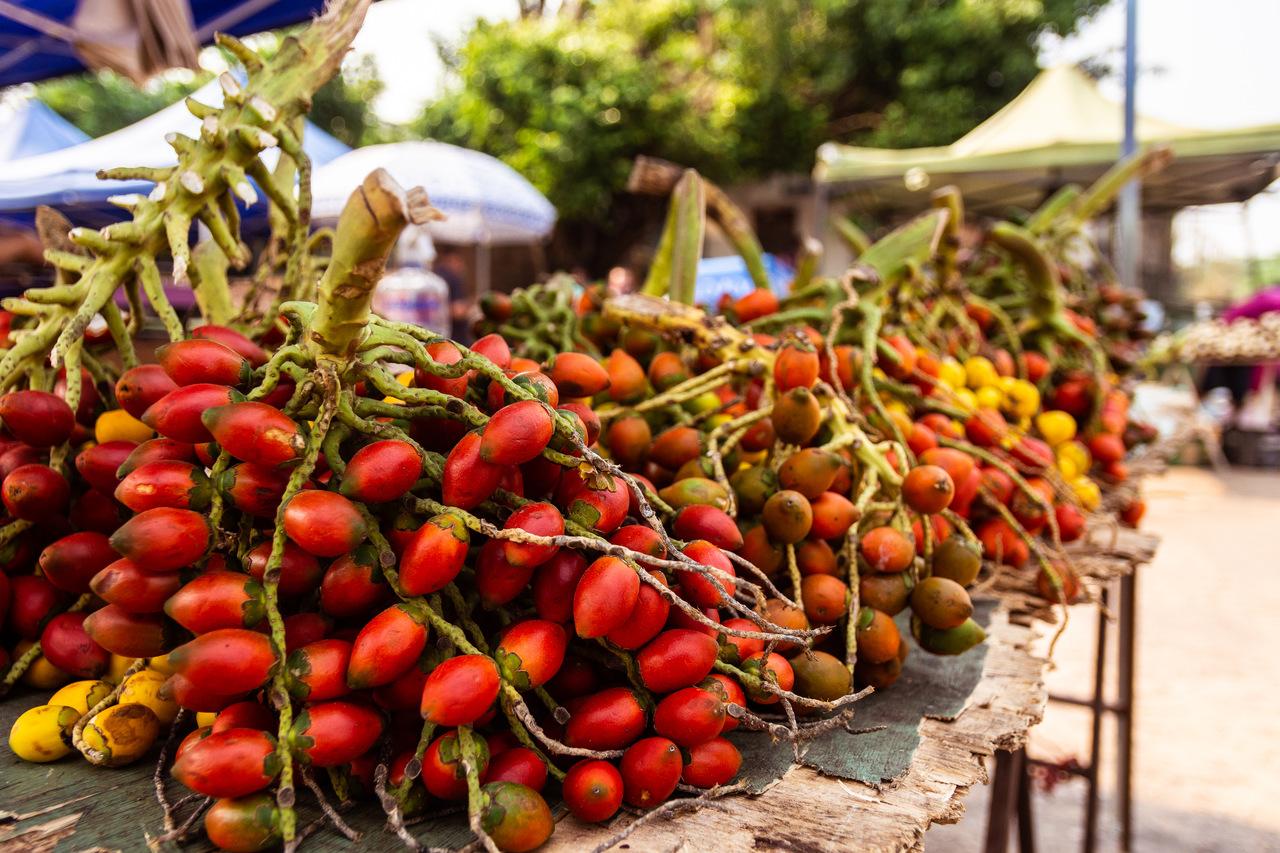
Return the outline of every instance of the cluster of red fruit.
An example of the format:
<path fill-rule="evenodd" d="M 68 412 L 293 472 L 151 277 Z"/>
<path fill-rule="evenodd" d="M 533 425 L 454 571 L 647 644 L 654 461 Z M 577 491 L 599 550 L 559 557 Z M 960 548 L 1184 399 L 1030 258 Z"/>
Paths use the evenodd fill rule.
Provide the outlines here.
<path fill-rule="evenodd" d="M 308 768 L 333 769 L 351 792 L 373 793 L 381 743 L 387 746 L 388 779 L 402 813 L 422 812 L 434 801 L 466 800 L 473 782 L 488 794 L 485 829 L 503 849 L 529 849 L 545 839 L 553 824 L 540 792 L 550 774 L 561 780 L 564 801 L 581 820 L 606 821 L 623 803 L 649 808 L 670 798 L 680 781 L 703 789 L 730 782 L 741 762 L 737 749 L 721 735 L 740 723 L 729 709 L 777 703 L 797 681 L 788 660 L 765 647 L 786 638 L 797 652 L 807 633 L 781 633 L 761 617 L 720 622 L 719 608 L 751 613 L 735 599 L 735 566 L 716 543 L 727 519 L 685 507 L 675 521 L 676 544 L 624 479 L 592 470 L 556 431 L 557 418 L 566 418 L 589 448 L 601 429 L 588 398 L 626 386 L 625 365 L 566 352 L 545 367 L 512 357 L 496 335 L 475 346 L 531 396 L 519 400 L 473 371 L 454 377 L 420 371 L 395 400 L 370 380 L 355 393 L 385 405 L 404 439 L 346 432 L 291 489 L 311 438 L 313 413 L 285 413 L 297 389 L 286 378 L 269 391 L 261 381 L 268 354 L 231 330 L 206 327 L 199 337 L 166 345 L 153 363 L 126 370 L 112 390 L 119 406 L 160 435 L 138 443 L 118 440 L 84 446 L 71 473 L 49 450 L 86 437 L 63 398 L 26 390 L 0 397 L 0 415 L 14 444 L 1 458 L 4 503 L 12 519 L 29 523 L 13 537 L 0 591 L 13 589 L 8 626 L 66 675 L 94 680 L 112 669 L 112 655 L 141 660 L 168 676 L 159 698 L 211 718 L 188 733 L 178 747 L 172 775 L 195 792 L 218 799 L 205 821 L 211 840 L 230 850 L 260 849 L 278 840 L 278 809 L 265 790 L 280 778 L 282 749 Z M 283 727 L 271 682 L 285 654 L 286 686 L 297 708 Z M 440 393 L 458 402 L 457 412 L 414 405 L 418 388 Z M 463 355 L 452 343 L 428 347 L 442 374 Z M 523 702 L 526 695 L 547 706 L 539 724 Z"/>

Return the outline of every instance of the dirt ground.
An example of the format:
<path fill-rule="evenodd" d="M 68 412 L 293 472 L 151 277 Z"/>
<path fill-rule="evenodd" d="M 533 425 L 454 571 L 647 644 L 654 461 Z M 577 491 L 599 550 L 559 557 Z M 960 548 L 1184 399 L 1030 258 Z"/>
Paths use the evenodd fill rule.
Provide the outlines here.
<path fill-rule="evenodd" d="M 1280 656 L 1276 652 L 1280 610 L 1280 473 L 1238 469 L 1219 474 L 1203 469 L 1178 468 L 1146 484 L 1148 515 L 1143 527 L 1163 537 L 1156 558 L 1138 577 L 1138 634 L 1135 736 L 1135 850 L 1149 851 L 1280 851 Z M 1035 797 L 1038 851 L 1079 850 L 1084 812 L 1084 781 L 1070 781 Z M 1077 606 L 1055 656 L 1056 666 L 1047 679 L 1051 692 L 1082 694 L 1090 683 L 1097 611 Z M 1051 704 L 1041 725 L 1032 731 L 1030 754 L 1044 760 L 1088 759 L 1088 713 L 1083 709 Z M 956 826 L 935 827 L 925 838 L 928 851 L 964 853 L 983 850 L 988 800 L 985 786 L 970 793 L 966 819 Z M 1104 795 L 1098 850 L 1119 849 L 1115 807 L 1114 728 L 1107 726 L 1103 738 Z"/>

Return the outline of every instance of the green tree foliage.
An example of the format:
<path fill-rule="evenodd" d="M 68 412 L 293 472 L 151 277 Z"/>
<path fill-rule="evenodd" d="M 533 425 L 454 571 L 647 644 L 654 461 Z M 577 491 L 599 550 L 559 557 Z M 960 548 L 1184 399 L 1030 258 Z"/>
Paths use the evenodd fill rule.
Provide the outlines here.
<path fill-rule="evenodd" d="M 315 94 L 309 118 L 312 122 L 348 145 L 355 147 L 386 141 L 390 130 L 384 126 L 373 112 L 372 104 L 384 88 L 372 56 L 363 54 L 354 63 L 348 62 L 341 71 Z"/>
<path fill-rule="evenodd" d="M 100 72 L 71 75 L 36 84 L 36 97 L 64 118 L 92 137 L 97 137 L 122 128 L 150 115 L 189 94 L 211 78 L 207 72 L 178 71 L 158 76 L 140 87 L 121 75 L 105 70 Z"/>
<path fill-rule="evenodd" d="M 1069 33 L 1105 0 L 645 0 L 602 0 L 572 6 L 576 14 L 530 15 L 502 23 L 478 23 L 462 45 L 444 54 L 458 84 L 425 110 L 414 129 L 418 134 L 494 153 L 528 176 L 568 218 L 599 218 L 624 184 L 633 155 L 645 153 L 692 165 L 714 179 L 731 182 L 777 171 L 808 171 L 817 145 L 830 140 L 896 147 L 948 143 L 1001 107 L 1036 74 L 1036 40 L 1042 32 Z"/>
<path fill-rule="evenodd" d="M 36 97 L 93 138 L 127 126 L 185 97 L 212 78 L 208 71 L 193 72 L 180 70 L 159 75 L 140 86 L 111 71 L 72 75 L 40 83 L 36 87 Z M 390 131 L 377 119 L 371 106 L 384 87 L 371 56 L 364 55 L 347 65 L 314 96 L 310 120 L 348 145 L 355 146 L 384 141 Z M 275 51 L 269 42 L 263 49 L 268 56 Z"/>

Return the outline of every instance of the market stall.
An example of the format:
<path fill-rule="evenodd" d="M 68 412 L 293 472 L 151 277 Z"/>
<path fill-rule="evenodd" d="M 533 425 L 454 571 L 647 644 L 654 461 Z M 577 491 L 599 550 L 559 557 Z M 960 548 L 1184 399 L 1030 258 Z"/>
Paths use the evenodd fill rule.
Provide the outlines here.
<path fill-rule="evenodd" d="M 0 843 L 134 848 L 206 840 L 231 851 L 372 845 L 517 851 L 681 842 L 702 849 L 899 847 L 916 845 L 931 822 L 953 820 L 993 751 L 1018 747 L 1043 710 L 1043 660 L 1029 653 L 1032 637 L 1151 551 L 1150 541 L 1125 551 L 1101 534 L 1141 522 L 1138 461 L 1155 436 L 1131 415 L 1127 383 L 1142 345 L 1136 296 L 1113 285 L 1084 223 L 1132 175 L 1158 166 L 1147 155 L 1120 163 L 1072 203 L 1046 206 L 1025 224 L 968 222 L 960 191 L 944 189 L 918 218 L 871 244 L 840 277 L 818 276 L 815 250 L 803 257 L 785 294 L 773 291 L 757 241 L 732 201 L 693 170 L 677 170 L 661 240 L 640 293 L 622 296 L 563 276 L 486 299 L 472 347 L 371 311 L 388 258 L 405 229 L 449 222 L 450 185 L 402 186 L 437 148 L 360 159 L 331 230 L 310 228 L 326 201 L 297 132 L 312 94 L 337 70 L 370 0 L 344 0 L 269 57 L 225 39 L 247 75 L 220 77 L 221 104 L 186 104 L 199 129 L 167 140 L 173 158 L 105 174 L 151 187 L 126 201 L 127 218 L 96 231 L 54 221 L 43 230 L 55 281 L 3 301 L 6 345 L 0 352 L 0 543 L 6 640 L 0 716 L 9 726 L 0 782 L 10 812 Z M 694 304 L 708 218 L 734 239 L 754 287 L 707 310 Z M 193 290 L 207 322 L 189 329 L 162 286 L 161 259 Z M 271 240 L 256 257 L 243 240 L 241 205 L 265 207 Z M 255 264 L 253 299 L 233 297 L 227 270 Z M 149 353 L 137 345 L 148 315 L 170 341 Z M 471 165 L 455 151 L 451 177 L 464 185 Z"/>

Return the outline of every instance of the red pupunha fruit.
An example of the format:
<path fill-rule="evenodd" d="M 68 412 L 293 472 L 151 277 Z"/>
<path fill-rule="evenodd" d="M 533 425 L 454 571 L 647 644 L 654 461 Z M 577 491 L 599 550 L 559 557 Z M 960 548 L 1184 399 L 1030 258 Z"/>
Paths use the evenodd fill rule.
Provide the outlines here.
<path fill-rule="evenodd" d="M 23 443 L 36 448 L 54 447 L 68 441 L 75 426 L 75 416 L 65 401 L 54 394 L 45 391 L 23 390 L 0 395 L 0 419 L 10 434 Z"/>
<path fill-rule="evenodd" d="M 335 767 L 349 762 L 371 749 L 384 732 L 383 716 L 371 707 L 339 700 L 309 705 L 294 723 L 291 738 L 293 745 L 310 759 L 311 765 L 318 768 Z"/>
<path fill-rule="evenodd" d="M 131 613 L 112 602 L 88 615 L 83 624 L 84 629 L 95 642 L 112 654 L 133 658 L 155 657 L 166 654 L 175 644 L 175 631 L 162 615 L 155 613 Z"/>
<path fill-rule="evenodd" d="M 266 351 L 243 334 L 227 327 L 213 324 L 205 324 L 191 330 L 190 334 L 193 339 L 211 340 L 223 345 L 246 359 L 252 367 L 258 367 L 268 362 L 268 355 Z"/>
<path fill-rule="evenodd" d="M 202 422 L 218 445 L 237 459 L 271 468 L 291 465 L 299 461 L 305 447 L 306 439 L 300 426 L 291 418 L 275 407 L 260 402 L 246 401 L 210 408 L 201 415 Z"/>
<path fill-rule="evenodd" d="M 907 474 L 902 483 L 902 495 L 907 504 L 917 512 L 925 514 L 938 513 L 949 506 L 955 494 L 955 485 L 947 471 L 939 466 L 924 464 L 912 468 Z"/>
<path fill-rule="evenodd" d="M 810 537 L 822 540 L 831 540 L 843 537 L 861 515 L 852 502 L 842 495 L 832 492 L 824 492 L 811 502 L 812 522 L 809 533 Z"/>
<path fill-rule="evenodd" d="M 690 748 L 690 761 L 683 766 L 682 780 L 687 784 L 704 789 L 726 784 L 736 776 L 742 762 L 742 756 L 736 747 L 729 741 L 720 736 Z"/>
<path fill-rule="evenodd" d="M 162 697 L 170 699 L 183 708 L 191 711 L 202 712 L 220 711 L 238 701 L 244 693 L 228 695 L 216 692 L 209 684 L 192 680 L 183 675 L 175 674 L 167 679 L 161 690 Z"/>
<path fill-rule="evenodd" d="M 67 612 L 52 617 L 45 626 L 40 638 L 41 652 L 47 661 L 56 667 L 73 676 L 84 679 L 96 678 L 107 670 L 111 655 L 87 633 L 83 625 L 87 614 L 76 612 Z"/>
<path fill-rule="evenodd" d="M 579 581 L 574 593 L 573 610 L 575 629 L 580 637 L 591 638 L 603 636 L 623 623 L 631 613 L 638 597 L 640 581 L 637 571 L 616 557 L 605 556 L 598 559 L 589 566 Z"/>
<path fill-rule="evenodd" d="M 542 845 L 554 831 L 555 823 L 550 810 L 542 796 L 531 787 L 511 781 L 487 782 L 482 789 L 482 801 L 481 826 L 499 849 L 511 853 L 525 853 Z"/>
<path fill-rule="evenodd" d="M 685 507 L 678 512 L 673 523 L 673 532 L 677 537 L 687 540 L 705 540 L 715 547 L 735 551 L 743 545 L 742 535 L 733 518 L 717 507 L 700 504 L 693 504 Z"/>
<path fill-rule="evenodd" d="M 284 529 L 289 537 L 307 552 L 319 557 L 335 557 L 353 550 L 364 540 L 367 534 L 365 521 L 351 501 L 336 492 L 317 490 L 304 490 L 294 495 L 285 506 L 283 514 Z"/>
<path fill-rule="evenodd" d="M 549 502 L 527 504 L 514 511 L 503 527 L 507 530 L 519 529 L 538 536 L 551 537 L 561 536 L 564 532 L 564 520 L 558 509 Z M 503 545 L 505 560 L 515 567 L 534 567 L 550 559 L 560 548 L 556 545 L 529 544 L 504 539 Z"/>
<path fill-rule="evenodd" d="M 56 588 L 77 595 L 89 591 L 91 581 L 98 572 L 117 559 L 117 555 L 106 536 L 100 533 L 84 531 L 70 534 L 51 543 L 41 552 L 38 563 L 42 575 Z"/>
<path fill-rule="evenodd" d="M 120 558 L 102 569 L 91 579 L 90 586 L 94 594 L 111 604 L 116 604 L 128 612 L 140 614 L 163 612 L 166 601 L 183 585 L 178 573 L 163 573 L 155 574 L 144 572 L 128 559 Z"/>
<path fill-rule="evenodd" d="M 248 384 L 252 377 L 252 366 L 243 356 L 217 341 L 205 339 L 187 339 L 165 344 L 156 349 L 155 356 L 157 361 L 168 376 L 179 386 L 187 386 L 199 383 L 206 383 L 230 386 L 243 386 Z"/>
<path fill-rule="evenodd" d="M 280 818 L 274 797 L 267 793 L 263 792 L 242 798 L 217 800 L 204 816 L 204 829 L 211 843 L 220 849 L 234 853 L 257 853 L 278 845 L 281 839 Z"/>
<path fill-rule="evenodd" d="M 140 418 L 155 403 L 177 388 L 177 384 L 168 376 L 159 364 L 147 364 L 134 367 L 124 372 L 116 383 L 115 388 L 116 399 L 122 408 L 135 418 Z"/>
<path fill-rule="evenodd" d="M 144 511 L 125 522 L 110 538 L 110 545 L 121 555 L 130 559 L 146 572 L 172 571 L 192 564 L 202 556 L 210 545 L 212 535 L 206 519 L 199 513 L 189 510 L 160 507 Z"/>
<path fill-rule="evenodd" d="M 315 557 L 292 542 L 285 541 L 281 557 L 278 590 L 281 596 L 291 599 L 310 594 L 321 581 L 323 569 Z M 272 539 L 267 539 L 251 548 L 245 556 L 245 570 L 258 582 L 263 583 L 273 544 Z"/>
<path fill-rule="evenodd" d="M 310 611 L 304 611 L 286 616 L 283 621 L 286 651 L 291 652 L 306 645 L 319 641 L 327 637 L 332 626 L 332 621 L 322 614 Z"/>
<path fill-rule="evenodd" d="M 443 470 L 442 497 L 444 503 L 463 509 L 471 509 L 489 497 L 498 486 L 504 472 L 503 466 L 492 464 L 481 458 L 480 451 L 482 438 L 479 432 L 470 432 L 463 436 L 448 454 Z"/>
<path fill-rule="evenodd" d="M 736 584 L 733 579 L 736 575 L 733 565 L 715 545 L 704 540 L 695 540 L 684 547 L 681 552 L 696 562 L 718 571 L 718 574 L 706 573 L 699 573 L 693 570 L 683 570 L 678 573 L 678 581 L 688 600 L 699 607 L 718 607 L 723 597 L 731 598 Z"/>
<path fill-rule="evenodd" d="M 819 361 L 817 352 L 792 344 L 786 344 L 778 351 L 774 366 L 774 379 L 777 390 L 780 394 L 796 387 L 811 388 L 818 379 Z"/>
<path fill-rule="evenodd" d="M 547 366 L 546 372 L 556 385 L 562 397 L 567 398 L 592 397 L 609 387 L 610 381 L 608 372 L 592 357 L 583 353 L 573 352 L 555 354 Z"/>
<path fill-rule="evenodd" d="M 600 476 L 601 488 L 595 488 L 585 480 L 577 469 L 565 469 L 557 488 L 557 504 L 565 508 L 567 518 L 605 535 L 613 533 L 623 522 L 630 507 L 630 490 L 621 479 L 606 475 Z"/>
<path fill-rule="evenodd" d="M 421 779 L 428 792 L 437 798 L 454 801 L 466 799 L 468 792 L 468 785 L 461 761 L 462 754 L 457 733 L 453 730 L 435 739 L 423 755 Z M 483 776 L 489 766 L 489 756 L 487 746 L 482 738 L 475 737 L 479 753 L 478 770 Z"/>
<path fill-rule="evenodd" d="M 665 559 L 667 555 L 666 548 L 661 536 L 654 530 L 646 525 L 640 524 L 634 524 L 621 527 L 610 537 L 610 543 L 621 546 L 640 553 L 649 555 L 659 559 Z"/>
<path fill-rule="evenodd" d="M 554 433 L 554 422 L 551 410 L 538 400 L 524 400 L 507 405 L 496 411 L 482 430 L 479 457 L 485 462 L 496 465 L 517 465 L 529 461 L 540 454 L 550 441 Z"/>
<path fill-rule="evenodd" d="M 579 433 L 587 446 L 594 446 L 599 438 L 602 426 L 599 416 L 587 405 L 575 402 L 566 402 L 557 409 L 558 413 L 570 415 L 576 419 L 575 423 L 581 426 Z M 570 447 L 565 447 L 571 452 L 576 452 Z M 575 429 L 579 428 L 575 424 Z"/>
<path fill-rule="evenodd" d="M 503 337 L 496 333 L 491 333 L 480 338 L 471 345 L 470 350 L 486 357 L 498 367 L 506 371 L 510 366 L 512 357 L 509 345 Z"/>
<path fill-rule="evenodd" d="M 542 686 L 558 672 L 563 662 L 567 644 L 567 636 L 561 624 L 544 620 L 530 619 L 515 624 L 506 630 L 494 653 L 494 657 L 504 679 L 520 689 L 525 690 Z"/>
<path fill-rule="evenodd" d="M 123 463 L 138 446 L 132 441 L 110 441 L 88 447 L 76 456 L 75 465 L 78 472 L 94 489 L 108 495 L 113 493 L 120 481 L 118 470 Z"/>
<path fill-rule="evenodd" d="M 649 460 L 671 471 L 675 471 L 688 462 L 699 457 L 702 453 L 702 441 L 701 434 L 695 428 L 681 425 L 672 427 L 659 434 L 654 440 L 649 450 Z"/>
<path fill-rule="evenodd" d="M 280 771 L 275 739 L 267 732 L 249 728 L 234 728 L 212 734 L 189 747 L 174 764 L 171 772 L 175 779 L 196 793 L 214 797 L 241 797 L 261 790 L 269 785 Z"/>
<path fill-rule="evenodd" d="M 216 685 L 218 692 L 224 695 L 238 695 L 257 689 L 266 683 L 275 660 L 270 639 L 264 634 L 242 628 L 225 628 L 203 634 L 172 651 L 168 660 L 175 673 L 181 675 L 194 683 Z"/>
<path fill-rule="evenodd" d="M 660 633 L 666 624 L 670 611 L 670 604 L 660 591 L 653 585 L 641 583 L 635 606 L 626 620 L 605 635 L 608 641 L 621 648 L 631 650 L 641 647 Z M 654 577 L 665 584 L 665 577 L 659 572 L 654 572 Z"/>
<path fill-rule="evenodd" d="M 638 808 L 652 808 L 666 801 L 674 791 L 680 779 L 683 763 L 679 748 L 674 742 L 662 737 L 648 737 L 640 740 L 627 748 L 620 762 L 620 770 L 624 784 L 624 798 L 627 803 Z"/>
<path fill-rule="evenodd" d="M 172 461 L 193 462 L 197 459 L 194 444 L 161 437 L 148 440 L 136 446 L 114 474 L 119 478 L 125 478 L 135 470 L 145 464 L 162 461 Z"/>
<path fill-rule="evenodd" d="M 110 496 L 90 488 L 73 500 L 68 517 L 72 527 L 85 532 L 94 532 L 108 535 L 116 529 L 122 521 L 121 506 Z M 0 560 L 0 570 L 4 569 L 3 560 Z"/>
<path fill-rule="evenodd" d="M 422 459 L 412 445 L 400 440 L 382 440 L 366 445 L 353 454 L 347 465 L 339 491 L 345 496 L 364 503 L 383 503 L 396 500 L 408 492 L 422 474 Z"/>
<path fill-rule="evenodd" d="M 444 513 L 432 517 L 415 533 L 400 562 L 400 582 L 406 594 L 413 596 L 437 592 L 454 580 L 465 562 L 469 543 L 469 533 L 460 517 L 450 513 Z"/>
<path fill-rule="evenodd" d="M 532 593 L 535 607 L 540 617 L 549 621 L 563 624 L 572 618 L 574 590 L 588 566 L 584 557 L 576 551 L 561 549 L 555 556 L 538 567 L 534 576 Z M 483 567 L 483 551 L 481 561 Z"/>
<path fill-rule="evenodd" d="M 291 677 L 290 693 L 302 701 L 315 702 L 338 698 L 351 692 L 346 679 L 353 644 L 341 639 L 322 639 L 299 647 L 290 653 L 287 660 L 287 667 Z"/>
<path fill-rule="evenodd" d="M 647 687 L 656 692 L 665 693 L 696 684 L 709 674 L 717 657 L 718 647 L 715 639 L 701 632 L 687 629 L 671 629 L 660 634 L 640 651 L 636 658 L 642 679 Z"/>
<path fill-rule="evenodd" d="M 645 371 L 638 361 L 624 350 L 619 348 L 612 351 L 606 361 L 605 367 L 609 378 L 608 394 L 614 402 L 624 403 L 631 402 L 643 394 L 647 386 Z"/>
<path fill-rule="evenodd" d="M 201 419 L 204 414 L 213 409 L 231 404 L 234 399 L 234 391 L 227 386 L 204 383 L 200 383 L 174 389 L 150 406 L 140 417 L 144 423 L 165 437 L 195 444 L 212 441 L 213 437 Z"/>
<path fill-rule="evenodd" d="M 547 773 L 546 765 L 533 750 L 523 747 L 513 747 L 496 754 L 491 745 L 490 749 L 491 761 L 483 780 L 486 784 L 499 781 L 515 782 L 526 786 L 539 792 L 545 785 Z"/>
<path fill-rule="evenodd" d="M 466 393 L 471 372 L 466 370 L 459 377 L 448 377 L 438 376 L 421 368 L 416 368 L 414 382 L 415 386 L 434 390 L 455 397 L 462 398 Z M 462 359 L 462 354 L 451 341 L 439 341 L 426 345 L 427 352 L 438 365 L 454 365 Z"/>
<path fill-rule="evenodd" d="M 320 584 L 320 606 L 324 612 L 336 618 L 351 618 L 363 616 L 384 600 L 390 594 L 390 587 L 385 583 L 376 555 L 370 546 L 362 546 L 354 552 L 341 556 L 333 561 L 325 572 Z"/>
<path fill-rule="evenodd" d="M 9 579 L 9 605 L 7 609 L 9 625 L 21 639 L 40 639 L 40 631 L 45 630 L 45 623 L 70 602 L 67 595 L 39 575 L 18 575 Z"/>
<path fill-rule="evenodd" d="M 20 467 L 5 476 L 0 487 L 0 497 L 7 512 L 13 518 L 36 522 L 50 520 L 66 511 L 70 496 L 70 486 L 61 474 L 49 466 L 40 464 L 28 464 Z"/>
<path fill-rule="evenodd" d="M 492 659 L 483 654 L 467 654 L 445 660 L 429 673 L 423 688 L 420 710 L 424 719 L 440 726 L 454 727 L 473 724 L 487 712 L 497 697 L 501 683 L 497 668 Z"/>
<path fill-rule="evenodd" d="M 235 508 L 247 514 L 260 518 L 274 518 L 289 482 L 290 474 L 287 470 L 269 467 L 247 462 L 234 465 L 219 476 L 218 488 Z"/>
<path fill-rule="evenodd" d="M 503 540 L 494 539 L 484 542 L 475 566 L 475 587 L 483 606 L 490 608 L 501 606 L 515 599 L 529 584 L 535 570 L 535 566 L 517 566 L 508 562 L 505 555 Z M 571 602 L 571 592 L 566 603 Z"/>
<path fill-rule="evenodd" d="M 612 818 L 621 806 L 623 795 L 623 781 L 620 773 L 611 762 L 598 759 L 586 759 L 579 762 L 568 770 L 562 784 L 562 795 L 569 810 L 579 820 L 590 823 L 604 822 Z"/>
<path fill-rule="evenodd" d="M 771 653 L 766 656 L 764 651 L 749 657 L 742 665 L 743 670 L 754 675 L 762 681 L 789 692 L 794 685 L 794 672 L 787 660 L 777 653 Z M 780 696 L 761 688 L 753 688 L 748 684 L 747 692 L 752 700 L 760 704 L 774 704 L 780 701 Z M 859 644 L 863 638 L 860 634 Z"/>
<path fill-rule="evenodd" d="M 566 727 L 565 743 L 571 746 L 600 750 L 620 749 L 636 740 L 644 731 L 646 723 L 645 710 L 630 689 L 621 687 L 603 690 L 584 699 L 572 715 Z"/>
<path fill-rule="evenodd" d="M 892 573 L 904 571 L 915 557 L 915 548 L 907 537 L 894 528 L 885 526 L 874 528 L 863 535 L 859 543 L 859 549 L 862 556 L 874 571 Z"/>
<path fill-rule="evenodd" d="M 694 687 L 686 687 L 666 696 L 658 703 L 654 716 L 654 731 L 686 748 L 691 748 L 717 737 L 722 730 L 726 714 L 724 702 L 720 694 Z"/>
<path fill-rule="evenodd" d="M 159 507 L 199 510 L 208 506 L 211 498 L 211 488 L 209 480 L 203 469 L 184 461 L 163 460 L 147 463 L 139 466 L 121 480 L 114 491 L 115 498 L 134 512 L 141 512 Z"/>
<path fill-rule="evenodd" d="M 266 613 L 261 584 L 244 573 L 225 571 L 209 571 L 197 576 L 172 595 L 164 604 L 163 610 L 173 620 L 194 634 L 201 635 L 220 629 L 239 628 L 252 628 L 261 622 Z"/>
<path fill-rule="evenodd" d="M 375 616 L 361 629 L 354 641 L 346 678 L 348 686 L 355 690 L 389 684 L 414 665 L 427 643 L 428 629 L 413 616 L 405 605 L 393 605 Z"/>

